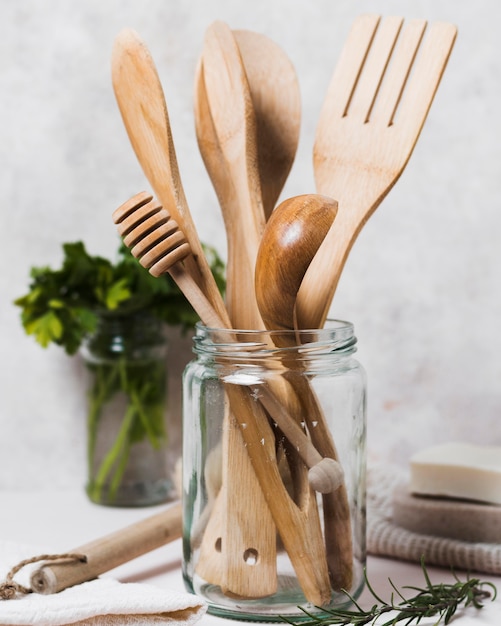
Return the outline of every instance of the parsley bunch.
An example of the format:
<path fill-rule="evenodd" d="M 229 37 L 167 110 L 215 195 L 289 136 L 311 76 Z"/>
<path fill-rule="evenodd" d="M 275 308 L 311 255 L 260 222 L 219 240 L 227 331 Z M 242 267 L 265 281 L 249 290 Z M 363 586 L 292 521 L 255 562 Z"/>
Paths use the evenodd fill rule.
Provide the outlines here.
<path fill-rule="evenodd" d="M 169 275 L 154 278 L 139 263 L 124 245 L 119 246 L 117 262 L 113 263 L 101 257 L 89 255 L 82 242 L 63 244 L 64 259 L 60 269 L 54 270 L 48 267 L 36 267 L 31 269 L 31 281 L 28 293 L 14 301 L 21 309 L 21 319 L 26 332 L 45 348 L 51 343 L 61 346 L 70 356 L 82 348 L 87 368 L 92 375 L 88 396 L 87 431 L 88 479 L 87 490 L 90 499 L 96 502 L 110 504 L 124 503 L 131 504 L 144 503 L 147 477 L 138 475 L 125 486 L 128 465 L 135 467 L 131 457 L 136 445 L 146 440 L 152 450 L 161 450 L 167 441 L 165 426 L 165 364 L 159 350 L 164 340 L 160 325 L 179 325 L 185 331 L 193 327 L 199 318 Z M 224 290 L 224 264 L 212 248 L 204 245 L 204 251 L 220 291 Z M 98 450 L 98 439 L 108 428 L 114 433 L 114 439 L 104 453 Z M 152 484 L 160 478 L 149 476 Z M 117 413 L 117 406 L 122 407 L 123 414 Z M 117 350 L 118 331 L 121 349 Z"/>
<path fill-rule="evenodd" d="M 31 271 L 31 282 L 27 294 L 15 300 L 14 304 L 22 309 L 21 320 L 26 333 L 33 336 L 39 344 L 45 347 L 52 343 L 60 345 L 70 356 L 78 351 L 85 336 L 95 331 L 98 316 L 104 312 L 114 312 L 124 315 L 146 309 L 167 325 L 180 325 L 184 331 L 194 326 L 198 317 L 187 300 L 168 274 L 156 279 L 144 269 L 123 244 L 119 247 L 117 263 L 113 263 L 102 257 L 89 255 L 82 242 L 63 244 L 64 259 L 60 269 L 54 270 L 48 267 L 34 267 Z M 224 263 L 212 247 L 203 247 L 219 289 L 224 290 Z"/>

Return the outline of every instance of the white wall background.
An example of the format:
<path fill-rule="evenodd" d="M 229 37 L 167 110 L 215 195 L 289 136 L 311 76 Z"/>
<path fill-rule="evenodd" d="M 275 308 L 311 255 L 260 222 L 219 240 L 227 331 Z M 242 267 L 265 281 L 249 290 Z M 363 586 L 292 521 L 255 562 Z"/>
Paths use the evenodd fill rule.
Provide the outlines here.
<path fill-rule="evenodd" d="M 225 256 L 224 232 L 215 197 L 197 150 L 192 111 L 193 75 L 207 24 L 221 18 L 235 28 L 253 29 L 274 38 L 292 58 L 301 82 L 304 116 L 299 154 L 283 197 L 314 191 L 311 155 L 316 122 L 330 76 L 353 17 L 365 11 L 451 21 L 459 27 L 459 38 L 420 141 L 402 178 L 366 226 L 353 249 L 330 314 L 354 321 L 360 344 L 359 355 L 369 376 L 369 445 L 371 455 L 405 464 L 411 451 L 433 442 L 458 439 L 501 445 L 501 55 L 498 24 L 501 19 L 501 4 L 495 0 L 462 1 L 454 0 L 254 0 L 247 2 L 224 0 L 167 1 L 91 0 L 76 3 L 63 0 L 0 0 L 0 188 L 1 192 L 0 301 L 0 488 L 82 487 L 85 474 L 84 396 L 81 364 L 56 348 L 45 351 L 24 335 L 13 299 L 26 292 L 31 265 L 59 265 L 62 242 L 83 239 L 91 253 L 112 256 L 119 242 L 110 218 L 112 210 L 131 195 L 148 186 L 131 150 L 113 95 L 110 76 L 110 54 L 114 36 L 125 26 L 135 27 L 150 48 L 165 89 L 184 187 L 202 239 L 214 243 Z"/>

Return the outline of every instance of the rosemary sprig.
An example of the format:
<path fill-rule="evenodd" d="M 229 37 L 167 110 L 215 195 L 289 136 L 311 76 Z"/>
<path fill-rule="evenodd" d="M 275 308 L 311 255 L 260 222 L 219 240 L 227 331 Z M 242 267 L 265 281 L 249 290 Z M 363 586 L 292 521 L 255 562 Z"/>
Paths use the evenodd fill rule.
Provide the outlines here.
<path fill-rule="evenodd" d="M 445 584 L 432 584 L 422 558 L 421 563 L 426 585 L 422 588 L 411 586 L 402 587 L 417 592 L 414 596 L 407 598 L 401 593 L 389 578 L 390 583 L 395 592 L 392 596 L 389 604 L 380 598 L 369 583 L 366 572 L 364 574 L 367 587 L 378 604 L 374 604 L 370 609 L 364 610 L 346 591 L 345 593 L 356 608 L 351 610 L 343 609 L 323 610 L 323 614 L 314 615 L 305 609 L 300 607 L 307 619 L 302 616 L 296 621 L 286 617 L 280 618 L 286 623 L 304 626 L 326 626 L 330 625 L 345 626 L 351 625 L 357 626 L 374 625 L 381 616 L 390 613 L 397 613 L 378 626 L 393 626 L 404 621 L 406 626 L 420 623 L 422 619 L 429 617 L 438 617 L 433 626 L 437 626 L 442 623 L 447 626 L 461 604 L 465 607 L 472 606 L 478 609 L 483 608 L 485 600 L 496 598 L 497 590 L 494 584 L 474 578 L 469 578 L 465 581 L 461 581 L 454 572 L 455 583 Z"/>

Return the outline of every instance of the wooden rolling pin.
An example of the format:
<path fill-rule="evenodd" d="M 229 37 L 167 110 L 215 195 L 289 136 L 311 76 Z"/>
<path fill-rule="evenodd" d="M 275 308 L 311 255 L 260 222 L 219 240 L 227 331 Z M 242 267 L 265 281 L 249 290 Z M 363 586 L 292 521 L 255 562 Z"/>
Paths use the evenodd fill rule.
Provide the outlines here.
<path fill-rule="evenodd" d="M 179 503 L 143 520 L 75 549 L 72 553 L 81 554 L 86 557 L 86 561 L 64 560 L 43 563 L 30 577 L 30 583 L 33 591 L 42 594 L 49 594 L 56 593 L 68 587 L 94 579 L 101 574 L 135 558 L 181 537 L 182 533 L 182 507 Z"/>

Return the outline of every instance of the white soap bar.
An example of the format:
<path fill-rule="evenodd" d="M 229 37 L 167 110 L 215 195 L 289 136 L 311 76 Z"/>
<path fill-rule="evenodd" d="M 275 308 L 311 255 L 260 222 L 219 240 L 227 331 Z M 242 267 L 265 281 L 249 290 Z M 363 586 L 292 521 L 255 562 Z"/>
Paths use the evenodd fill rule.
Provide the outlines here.
<path fill-rule="evenodd" d="M 415 494 L 459 498 L 497 504 L 501 504 L 501 446 L 483 446 L 460 443 L 447 443 L 422 450 L 411 457 L 410 462 L 410 491 Z"/>

